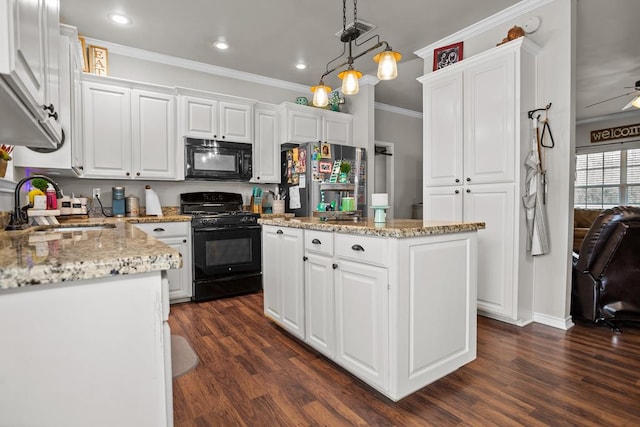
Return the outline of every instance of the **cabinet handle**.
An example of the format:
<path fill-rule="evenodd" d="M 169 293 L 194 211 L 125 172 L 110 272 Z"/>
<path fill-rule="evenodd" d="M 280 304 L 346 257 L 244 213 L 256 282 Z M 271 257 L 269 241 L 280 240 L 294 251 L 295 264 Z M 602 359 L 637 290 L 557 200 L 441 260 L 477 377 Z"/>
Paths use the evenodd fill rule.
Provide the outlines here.
<path fill-rule="evenodd" d="M 321 245 L 321 241 L 318 239 L 313 239 L 312 242 L 312 244 L 316 244 Z"/>
<path fill-rule="evenodd" d="M 187 243 L 187 239 L 183 239 L 183 243 Z"/>
<path fill-rule="evenodd" d="M 303 256 L 303 261 L 307 261 L 308 259 L 308 257 L 307 256 Z"/>
<path fill-rule="evenodd" d="M 459 194 L 459 190 L 455 190 L 455 194 Z"/>
<path fill-rule="evenodd" d="M 49 104 L 51 105 L 43 105 L 43 109 L 46 111 L 50 111 L 50 113 L 54 113 L 55 109 L 53 104 Z"/>
<path fill-rule="evenodd" d="M 224 135 L 223 134 L 222 139 L 225 139 L 227 137 Z"/>
<path fill-rule="evenodd" d="M 140 172 L 137 172 L 136 175 L 139 176 L 140 176 Z"/>
<path fill-rule="evenodd" d="M 471 180 L 470 176 L 469 178 L 468 176 L 466 179 L 467 182 L 470 182 Z"/>
<path fill-rule="evenodd" d="M 351 247 L 352 249 L 352 250 L 356 251 L 360 251 L 364 252 L 365 250 L 361 245 L 357 244 L 356 244 Z"/>
<path fill-rule="evenodd" d="M 50 113 L 49 112 L 48 117 L 52 117 L 56 122 L 58 119 L 58 113 L 56 112 L 52 113 Z"/>
<path fill-rule="evenodd" d="M 261 180 L 260 179 L 259 175 L 258 177 L 256 177 L 257 180 Z"/>
<path fill-rule="evenodd" d="M 338 268 L 338 264 L 334 264 L 336 263 L 332 264 L 332 267 L 334 270 Z"/>
<path fill-rule="evenodd" d="M 155 232 L 163 232 L 166 230 L 163 228 L 159 227 L 152 230 Z M 185 241 L 186 243 L 186 240 Z"/>
<path fill-rule="evenodd" d="M 216 139 L 217 137 L 217 135 L 213 135 L 213 138 Z"/>
<path fill-rule="evenodd" d="M 469 189 L 466 190 L 467 193 L 471 193 L 471 190 Z"/>
<path fill-rule="evenodd" d="M 84 167 L 83 166 L 79 166 L 78 169 L 83 170 L 84 170 Z"/>
<path fill-rule="evenodd" d="M 130 173 L 128 172 L 126 172 L 126 176 L 130 176 Z"/>
<path fill-rule="evenodd" d="M 279 234 L 283 234 L 283 231 L 281 230 L 277 230 L 277 232 L 275 233 Z"/>
<path fill-rule="evenodd" d="M 459 183 L 460 181 L 460 179 L 455 179 L 455 183 Z"/>

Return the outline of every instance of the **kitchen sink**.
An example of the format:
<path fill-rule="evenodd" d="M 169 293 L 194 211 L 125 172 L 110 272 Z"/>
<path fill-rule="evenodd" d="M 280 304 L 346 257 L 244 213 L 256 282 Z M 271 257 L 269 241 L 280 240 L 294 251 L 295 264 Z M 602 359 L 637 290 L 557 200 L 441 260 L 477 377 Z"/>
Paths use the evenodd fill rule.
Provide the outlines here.
<path fill-rule="evenodd" d="M 47 228 L 34 230 L 37 232 L 45 232 L 49 231 L 62 232 L 87 231 L 98 230 L 112 229 L 117 226 L 114 224 L 79 224 L 77 225 L 69 225 L 51 226 L 47 226 Z"/>

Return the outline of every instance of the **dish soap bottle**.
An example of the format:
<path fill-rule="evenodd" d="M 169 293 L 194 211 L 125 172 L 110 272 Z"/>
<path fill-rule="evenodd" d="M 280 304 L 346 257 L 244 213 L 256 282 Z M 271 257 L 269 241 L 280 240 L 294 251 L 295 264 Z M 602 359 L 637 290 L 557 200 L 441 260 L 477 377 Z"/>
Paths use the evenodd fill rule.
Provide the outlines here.
<path fill-rule="evenodd" d="M 46 198 L 46 209 L 49 210 L 56 210 L 57 208 L 57 198 L 56 191 L 50 182 L 48 185 L 45 192 Z"/>

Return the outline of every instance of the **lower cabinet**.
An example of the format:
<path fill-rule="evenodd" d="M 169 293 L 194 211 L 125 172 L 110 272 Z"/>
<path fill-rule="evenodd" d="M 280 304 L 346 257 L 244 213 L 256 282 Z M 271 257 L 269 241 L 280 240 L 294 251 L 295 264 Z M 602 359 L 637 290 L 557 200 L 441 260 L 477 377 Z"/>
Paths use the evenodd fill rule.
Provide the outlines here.
<path fill-rule="evenodd" d="M 138 228 L 161 241 L 167 245 L 179 251 L 182 257 L 182 268 L 167 270 L 166 273 L 169 283 L 169 296 L 171 303 L 176 303 L 190 300 L 192 293 L 192 280 L 191 229 L 190 222 L 161 222 L 157 223 L 147 223 L 135 224 Z"/>
<path fill-rule="evenodd" d="M 263 248 L 262 253 L 264 309 L 265 314 L 289 332 L 298 337 L 304 339 L 305 335 L 304 322 L 304 296 L 303 257 L 303 230 L 286 227 L 262 226 L 262 240 Z"/>

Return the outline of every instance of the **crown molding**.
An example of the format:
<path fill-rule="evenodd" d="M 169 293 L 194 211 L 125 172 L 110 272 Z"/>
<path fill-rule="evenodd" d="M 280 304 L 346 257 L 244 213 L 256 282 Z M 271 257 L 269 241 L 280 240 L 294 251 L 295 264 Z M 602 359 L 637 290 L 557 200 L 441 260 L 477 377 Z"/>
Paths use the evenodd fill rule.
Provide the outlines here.
<path fill-rule="evenodd" d="M 259 75 L 195 61 L 122 45 L 102 40 L 90 38 L 85 38 L 86 45 L 97 45 L 108 49 L 110 53 L 182 68 L 214 75 L 265 85 L 298 92 L 306 92 L 310 89 L 308 86 L 267 77 Z"/>
<path fill-rule="evenodd" d="M 511 21 L 524 14 L 532 11 L 553 1 L 554 0 L 523 0 L 518 3 L 467 27 L 457 32 L 439 40 L 419 50 L 414 52 L 419 57 L 425 59 L 432 57 L 434 48 L 448 45 L 463 40 L 471 38 L 491 29 L 496 26 Z"/>
<path fill-rule="evenodd" d="M 375 109 L 398 114 L 418 119 L 423 119 L 423 113 L 416 111 L 403 108 L 383 103 L 375 102 L 374 107 Z"/>

